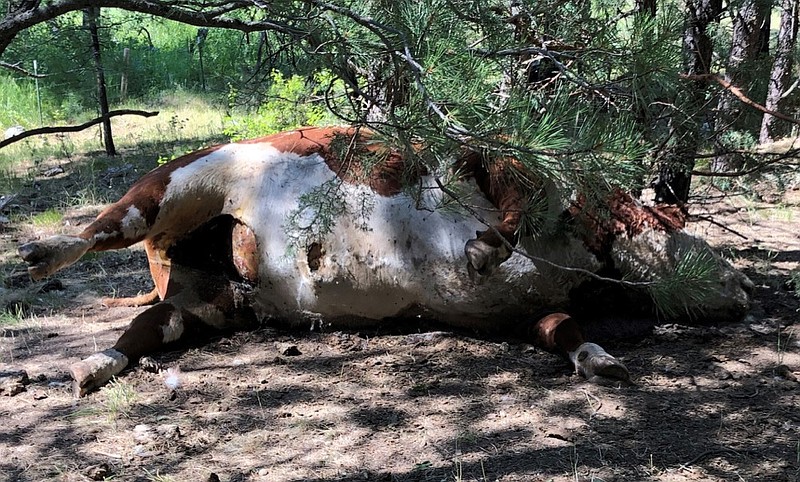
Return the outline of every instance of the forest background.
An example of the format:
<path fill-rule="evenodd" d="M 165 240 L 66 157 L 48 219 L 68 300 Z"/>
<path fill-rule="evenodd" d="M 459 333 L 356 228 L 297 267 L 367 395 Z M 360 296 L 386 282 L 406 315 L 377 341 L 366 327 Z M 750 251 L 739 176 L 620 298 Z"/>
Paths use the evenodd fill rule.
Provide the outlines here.
<path fill-rule="evenodd" d="M 476 1 L 262 2 L 57 1 L 43 2 L 8 0 L 0 10 L 0 126 L 25 128 L 81 122 L 114 108 L 156 108 L 166 99 L 195 100 L 224 115 L 218 133 L 235 140 L 308 124 L 349 123 L 369 125 L 403 144 L 422 138 L 430 148 L 417 160 L 436 169 L 456 146 L 467 142 L 498 155 L 515 154 L 527 169 L 575 194 L 622 188 L 636 192 L 652 186 L 656 201 L 687 203 L 692 176 L 714 176 L 723 188 L 744 174 L 788 166 L 793 153 L 769 154 L 755 147 L 791 134 L 799 97 L 793 69 L 796 64 L 797 2 L 696 0 L 672 1 L 480 2 Z M 0 156 L 18 159 L 19 152 L 0 152 Z M 106 152 L 114 153 L 114 146 L 105 138 Z"/>

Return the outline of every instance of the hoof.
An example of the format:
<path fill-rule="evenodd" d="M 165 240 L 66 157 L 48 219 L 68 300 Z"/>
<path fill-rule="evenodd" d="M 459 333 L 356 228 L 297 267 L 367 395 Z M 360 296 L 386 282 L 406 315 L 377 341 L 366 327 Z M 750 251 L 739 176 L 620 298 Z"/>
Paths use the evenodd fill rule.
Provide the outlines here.
<path fill-rule="evenodd" d="M 102 386 L 106 383 L 115 375 L 121 372 L 128 364 L 128 359 L 125 355 L 118 351 L 113 349 L 109 349 L 102 352 L 97 353 L 79 362 L 73 364 L 70 368 L 70 373 L 73 379 L 73 392 L 76 397 L 83 397 L 88 393 Z"/>
<path fill-rule="evenodd" d="M 24 244 L 18 248 L 18 255 L 29 265 L 28 271 L 33 280 L 39 280 L 52 274 L 60 269 L 73 263 L 86 253 L 90 247 L 90 242 L 78 237 L 60 235 Z"/>
<path fill-rule="evenodd" d="M 612 384 L 616 382 L 630 383 L 630 375 L 626 367 L 618 360 L 606 352 L 603 348 L 596 344 L 592 343 L 584 343 L 568 355 L 574 364 L 577 373 L 593 383 L 602 384 Z"/>
<path fill-rule="evenodd" d="M 510 257 L 511 253 L 509 249 L 504 245 L 498 247 L 494 247 L 479 239 L 473 239 L 466 242 L 464 250 L 468 261 L 467 268 L 471 281 L 480 281 L 481 277 L 485 277 L 490 276 L 499 265 Z"/>

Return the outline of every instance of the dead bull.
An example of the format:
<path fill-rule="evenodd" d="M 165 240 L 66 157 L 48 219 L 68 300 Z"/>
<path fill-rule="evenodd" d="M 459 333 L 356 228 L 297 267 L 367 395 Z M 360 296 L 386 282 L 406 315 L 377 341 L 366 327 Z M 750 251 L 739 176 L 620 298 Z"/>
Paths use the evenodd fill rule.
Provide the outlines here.
<path fill-rule="evenodd" d="M 18 250 L 34 279 L 43 278 L 74 262 L 87 252 L 116 249 L 144 242 L 156 289 L 138 302 L 162 300 L 136 317 L 114 346 L 71 366 L 77 394 L 82 395 L 104 384 L 134 360 L 180 338 L 193 324 L 232 329 L 253 319 L 275 318 L 301 325 L 319 321 L 345 327 L 416 314 L 457 327 L 514 332 L 548 350 L 566 355 L 585 378 L 629 379 L 626 367 L 596 344 L 587 342 L 574 319 L 563 313 L 535 316 L 584 302 L 602 306 L 602 300 L 576 299 L 590 278 L 584 272 L 559 270 L 555 263 L 594 272 L 640 273 L 643 266 L 652 272 L 668 272 L 687 248 L 711 251 L 705 243 L 684 233 L 673 217 L 623 200 L 617 221 L 637 228 L 623 230 L 583 220 L 595 232 L 587 238 L 562 229 L 534 238 L 517 238 L 523 202 L 522 192 L 507 180 L 509 160 L 492 163 L 473 151 L 463 151 L 454 162 L 459 176 L 449 180 L 473 212 L 457 208 L 436 177 L 406 162 L 400 154 L 371 139 L 365 130 L 338 128 L 306 128 L 251 141 L 215 147 L 184 156 L 147 174 L 78 236 L 56 236 L 22 245 Z M 687 312 L 704 313 L 708 319 L 739 319 L 747 309 L 749 281 L 716 256 L 720 284 L 697 306 L 687 306 Z M 563 211 L 562 216 L 580 217 L 579 213 Z M 478 218 L 491 222 L 490 230 Z M 516 243 L 519 253 L 508 249 Z"/>

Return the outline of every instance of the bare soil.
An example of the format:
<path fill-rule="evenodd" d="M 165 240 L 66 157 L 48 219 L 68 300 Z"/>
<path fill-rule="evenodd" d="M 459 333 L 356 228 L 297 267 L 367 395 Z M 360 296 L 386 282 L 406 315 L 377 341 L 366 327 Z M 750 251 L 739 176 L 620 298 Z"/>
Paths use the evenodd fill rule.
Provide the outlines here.
<path fill-rule="evenodd" d="M 85 169 L 92 157 L 62 164 L 64 171 L 45 178 L 43 165 L 34 180 L 21 185 L 4 211 L 11 219 L 1 231 L 2 304 L 12 313 L 0 326 L 0 405 L 0 481 L 74 481 L 110 479 L 124 481 L 607 481 L 800 481 L 800 304 L 790 278 L 800 262 L 800 191 L 788 190 L 766 201 L 731 195 L 697 207 L 715 222 L 693 222 L 689 229 L 707 238 L 756 283 L 752 314 L 743 323 L 694 327 L 672 324 L 658 327 L 647 337 L 610 343 L 604 347 L 627 364 L 636 384 L 625 388 L 595 387 L 573 374 L 568 362 L 523 344 L 410 325 L 355 332 L 288 332 L 270 326 L 173 349 L 129 370 L 109 386 L 83 399 L 73 399 L 66 370 L 71 363 L 112 344 L 140 308 L 105 308 L 99 304 L 103 296 L 131 296 L 151 289 L 143 251 L 137 248 L 90 256 L 47 282 L 31 283 L 14 253 L 18 242 L 55 232 L 78 232 L 101 207 L 63 207 L 94 178 L 99 199 L 114 198 L 153 163 L 131 155 L 106 168 Z M 67 213 L 59 224 L 33 227 L 31 214 L 53 207 Z M 30 380 L 14 396 L 13 371 L 25 370 Z"/>

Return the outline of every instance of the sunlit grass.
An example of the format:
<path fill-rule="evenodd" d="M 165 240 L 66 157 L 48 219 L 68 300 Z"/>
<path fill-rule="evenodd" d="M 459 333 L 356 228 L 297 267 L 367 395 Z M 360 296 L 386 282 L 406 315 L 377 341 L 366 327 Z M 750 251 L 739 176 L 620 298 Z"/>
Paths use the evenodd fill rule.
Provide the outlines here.
<path fill-rule="evenodd" d="M 32 225 L 38 228 L 55 228 L 59 226 L 63 223 L 63 214 L 60 212 L 53 209 L 49 209 L 47 210 L 32 216 L 30 221 Z"/>
<path fill-rule="evenodd" d="M 128 417 L 137 399 L 137 395 L 136 391 L 132 385 L 126 381 L 115 378 L 106 386 L 101 390 L 102 403 L 108 420 L 115 420 L 122 417 Z"/>
<path fill-rule="evenodd" d="M 158 116 L 146 118 L 139 116 L 121 116 L 112 118 L 112 132 L 116 149 L 123 157 L 109 158 L 109 165 L 122 163 L 126 150 L 134 149 L 152 157 L 154 161 L 161 156 L 173 157 L 198 148 L 205 144 L 223 142 L 225 109 L 207 97 L 179 90 L 158 96 L 151 101 L 131 101 L 123 105 L 112 106 L 112 109 L 133 109 L 159 112 Z M 103 150 L 99 126 L 94 126 L 80 132 L 32 137 L 0 149 L 0 179 L 26 176 L 31 169 L 38 171 L 40 166 L 49 162 L 59 164 Z M 87 112 L 71 123 L 79 123 L 97 117 L 95 112 Z"/>
<path fill-rule="evenodd" d="M 24 319 L 24 314 L 19 309 L 17 313 L 13 313 L 6 311 L 0 311 L 0 327 L 7 327 L 14 326 L 18 325 L 22 323 Z"/>

